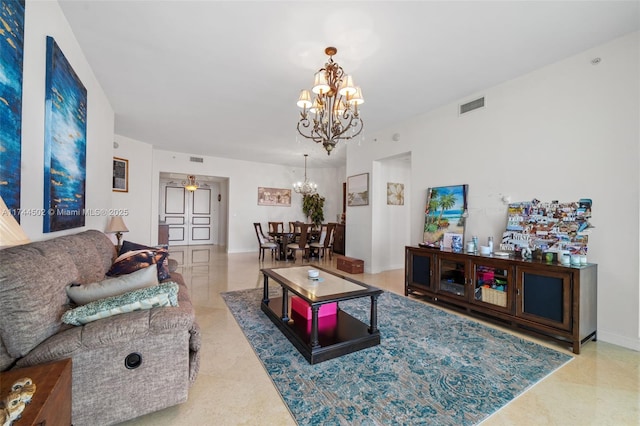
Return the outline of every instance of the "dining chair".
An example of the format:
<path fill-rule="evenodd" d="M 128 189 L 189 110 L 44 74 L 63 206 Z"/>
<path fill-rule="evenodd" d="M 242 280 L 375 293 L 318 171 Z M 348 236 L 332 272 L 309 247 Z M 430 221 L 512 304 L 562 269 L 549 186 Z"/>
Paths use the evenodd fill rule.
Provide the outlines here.
<path fill-rule="evenodd" d="M 269 233 L 279 233 L 284 232 L 284 222 L 268 222 L 269 229 Z"/>
<path fill-rule="evenodd" d="M 302 258 L 308 260 L 310 247 L 307 241 L 309 232 L 311 225 L 305 224 L 300 224 L 300 236 L 298 241 L 291 243 L 287 245 L 287 249 L 291 251 L 293 255 L 293 260 L 295 264 L 298 250 L 303 252 Z"/>
<path fill-rule="evenodd" d="M 276 249 L 279 247 L 275 242 L 269 241 L 262 231 L 261 223 L 253 223 L 259 244 L 259 248 L 258 259 L 264 261 L 264 252 L 269 249 L 273 260 Z"/>
<path fill-rule="evenodd" d="M 293 240 L 293 242 L 297 243 L 300 239 L 301 230 L 301 226 L 305 224 L 304 223 L 300 221 L 290 221 L 289 224 L 289 232 L 292 236 Z"/>
<path fill-rule="evenodd" d="M 334 223 L 329 223 L 321 226 L 320 236 L 318 241 L 309 244 L 311 250 L 317 250 L 319 258 L 323 258 L 328 250 L 330 260 L 332 257 L 332 252 L 333 236 L 336 224 Z"/>
<path fill-rule="evenodd" d="M 300 233 L 301 231 L 300 227 L 303 225 L 303 222 L 297 221 L 290 221 L 289 224 L 289 232 L 292 233 Z"/>

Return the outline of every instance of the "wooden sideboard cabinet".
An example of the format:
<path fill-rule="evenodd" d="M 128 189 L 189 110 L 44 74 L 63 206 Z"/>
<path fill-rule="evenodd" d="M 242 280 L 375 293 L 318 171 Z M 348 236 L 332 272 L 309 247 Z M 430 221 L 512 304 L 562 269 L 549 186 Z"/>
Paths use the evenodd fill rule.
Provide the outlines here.
<path fill-rule="evenodd" d="M 36 390 L 30 403 L 26 405 L 20 419 L 14 422 L 15 426 L 28 425 L 59 425 L 64 426 L 71 425 L 72 407 L 72 359 L 64 359 L 59 361 L 12 370 L 0 373 L 0 394 L 6 396 L 16 380 L 26 377 L 30 378 L 36 386 Z"/>
<path fill-rule="evenodd" d="M 460 309 L 467 313 L 513 327 L 521 331 L 551 339 L 557 342 L 570 345 L 574 353 L 579 354 L 581 345 L 591 339 L 596 340 L 597 320 L 597 265 L 568 266 L 540 261 L 497 257 L 410 246 L 405 247 L 405 295 L 416 293 L 427 297 L 433 302 Z"/>
<path fill-rule="evenodd" d="M 346 230 L 344 224 L 336 224 L 336 227 L 334 233 L 333 252 L 344 255 L 345 253 L 345 242 L 346 236 L 345 232 Z"/>

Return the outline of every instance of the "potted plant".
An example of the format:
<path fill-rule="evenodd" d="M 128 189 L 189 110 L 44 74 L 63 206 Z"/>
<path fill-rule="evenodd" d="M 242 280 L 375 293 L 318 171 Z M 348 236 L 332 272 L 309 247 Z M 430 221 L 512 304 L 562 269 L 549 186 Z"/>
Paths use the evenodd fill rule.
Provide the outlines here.
<path fill-rule="evenodd" d="M 324 220 L 324 211 L 323 213 L 325 198 L 316 193 L 312 195 L 304 195 L 303 198 L 302 208 L 303 212 L 315 226 L 317 228 L 321 225 Z"/>

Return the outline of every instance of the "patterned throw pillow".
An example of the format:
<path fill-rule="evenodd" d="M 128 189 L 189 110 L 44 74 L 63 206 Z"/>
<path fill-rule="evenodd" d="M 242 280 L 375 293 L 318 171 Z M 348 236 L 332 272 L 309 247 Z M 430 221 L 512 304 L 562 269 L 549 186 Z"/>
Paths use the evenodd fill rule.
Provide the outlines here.
<path fill-rule="evenodd" d="M 131 273 L 110 278 L 97 282 L 86 284 L 72 284 L 67 286 L 66 290 L 69 297 L 76 305 L 83 305 L 104 298 L 118 295 L 135 290 L 159 284 L 156 271 L 152 268 L 144 268 Z"/>
<path fill-rule="evenodd" d="M 162 281 L 168 279 L 170 276 L 168 265 L 168 250 L 165 248 L 152 247 L 128 241 L 124 241 L 119 253 L 120 256 L 132 251 L 149 250 L 153 252 L 156 259 L 158 274 L 158 280 Z"/>
<path fill-rule="evenodd" d="M 154 252 L 149 250 L 139 250 L 128 252 L 118 257 L 106 274 L 108 276 L 117 276 L 131 273 L 141 269 L 149 267 L 157 263 L 156 257 Z"/>
<path fill-rule="evenodd" d="M 83 325 L 96 320 L 106 318 L 111 316 L 138 310 L 145 310 L 163 306 L 178 306 L 177 293 L 178 295 L 178 284 L 174 282 L 166 282 L 158 285 L 125 293 L 121 295 L 101 299 L 67 311 L 63 314 L 62 319 L 64 323 L 78 326 Z"/>

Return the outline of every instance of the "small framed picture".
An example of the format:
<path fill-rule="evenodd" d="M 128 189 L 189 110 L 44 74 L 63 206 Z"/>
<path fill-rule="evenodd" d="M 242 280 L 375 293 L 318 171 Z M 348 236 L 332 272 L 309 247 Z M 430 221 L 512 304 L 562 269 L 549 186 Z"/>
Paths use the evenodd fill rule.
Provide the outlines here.
<path fill-rule="evenodd" d="M 113 160 L 113 170 L 112 191 L 117 192 L 128 192 L 128 179 L 129 175 L 128 164 L 128 160 L 126 159 L 114 157 Z"/>
<path fill-rule="evenodd" d="M 387 205 L 400 205 L 400 206 L 404 205 L 404 183 L 397 183 L 387 182 Z"/>
<path fill-rule="evenodd" d="M 365 173 L 347 177 L 347 198 L 348 206 L 365 206 L 369 204 L 369 190 L 368 173 Z"/>

